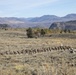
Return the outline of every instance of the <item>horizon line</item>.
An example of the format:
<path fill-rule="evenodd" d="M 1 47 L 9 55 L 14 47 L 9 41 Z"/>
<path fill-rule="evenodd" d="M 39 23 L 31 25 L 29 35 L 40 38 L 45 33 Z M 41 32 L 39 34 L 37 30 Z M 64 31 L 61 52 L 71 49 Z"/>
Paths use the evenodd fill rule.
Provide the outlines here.
<path fill-rule="evenodd" d="M 60 16 L 52 14 L 48 14 L 40 16 L 36 16 L 30 17 L 22 17 L 14 16 L 10 16 L 0 17 L 1 18 L 38 18 L 44 16 L 53 16 L 62 17 L 73 14 L 76 14 L 76 13 L 70 13 L 63 16 Z"/>

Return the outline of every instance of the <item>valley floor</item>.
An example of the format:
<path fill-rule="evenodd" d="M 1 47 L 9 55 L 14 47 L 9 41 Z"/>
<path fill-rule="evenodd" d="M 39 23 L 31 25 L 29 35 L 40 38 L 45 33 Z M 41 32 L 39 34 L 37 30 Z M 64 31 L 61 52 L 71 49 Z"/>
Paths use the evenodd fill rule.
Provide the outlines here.
<path fill-rule="evenodd" d="M 17 29 L 10 29 L 8 30 L 0 30 L 0 70 L 0 75 L 76 75 L 76 34 L 65 34 L 61 35 L 60 33 L 60 35 L 58 34 L 54 35 L 54 33 L 51 37 L 47 37 L 43 38 L 44 37 L 39 38 L 35 39 L 37 38 L 26 38 L 26 31 L 24 28 L 23 30 Z M 19 54 L 14 53 L 16 52 L 24 50 L 34 50 L 38 49 L 41 50 L 47 48 L 58 47 L 60 46 L 67 46 L 71 47 L 74 52 L 70 52 L 68 49 L 64 50 L 55 50 L 42 52 L 29 54 L 25 53 L 21 54 L 17 53 Z M 12 52 L 9 54 L 10 53 L 5 53 L 6 52 Z M 1 54 L 2 53 L 3 53 L 5 54 Z"/>

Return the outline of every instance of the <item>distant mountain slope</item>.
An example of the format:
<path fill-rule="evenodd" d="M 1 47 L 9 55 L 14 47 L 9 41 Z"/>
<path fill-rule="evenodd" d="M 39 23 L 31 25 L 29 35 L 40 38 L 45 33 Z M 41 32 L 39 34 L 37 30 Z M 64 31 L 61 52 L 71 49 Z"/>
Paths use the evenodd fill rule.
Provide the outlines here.
<path fill-rule="evenodd" d="M 9 25 L 5 24 L 0 24 L 0 28 L 6 28 L 11 27 Z"/>
<path fill-rule="evenodd" d="M 76 20 L 76 14 L 69 14 L 63 17 L 59 17 L 54 15 L 46 15 L 39 17 L 32 18 L 28 21 L 35 22 L 42 22 L 46 21 L 44 22 L 51 21 L 67 21 L 72 20 Z"/>
<path fill-rule="evenodd" d="M 62 18 L 67 21 L 72 20 L 76 20 L 76 14 L 69 14 L 63 17 Z"/>
<path fill-rule="evenodd" d="M 76 19 L 76 14 L 69 14 L 63 17 L 64 18 L 71 18 Z"/>
<path fill-rule="evenodd" d="M 51 29 L 65 29 L 76 30 L 76 20 L 72 21 L 62 22 L 56 22 L 52 23 L 50 27 L 48 28 Z"/>
<path fill-rule="evenodd" d="M 35 22 L 42 22 L 46 21 L 47 23 L 47 21 L 56 20 L 60 20 L 60 17 L 58 17 L 54 15 L 44 15 L 44 16 L 33 18 L 30 20 L 28 21 Z"/>
<path fill-rule="evenodd" d="M 22 27 L 20 28 L 26 27 L 24 28 L 31 27 L 38 27 L 49 28 L 50 25 L 54 22 L 63 22 L 72 20 L 76 20 L 76 14 L 69 14 L 63 17 L 59 17 L 54 15 L 45 15 L 40 17 L 28 18 L 24 18 L 10 17 L 2 17 L 4 18 L 0 17 L 0 24 L 7 24 L 11 26 L 12 27 L 16 27 L 14 28 L 19 27 L 19 28 Z"/>

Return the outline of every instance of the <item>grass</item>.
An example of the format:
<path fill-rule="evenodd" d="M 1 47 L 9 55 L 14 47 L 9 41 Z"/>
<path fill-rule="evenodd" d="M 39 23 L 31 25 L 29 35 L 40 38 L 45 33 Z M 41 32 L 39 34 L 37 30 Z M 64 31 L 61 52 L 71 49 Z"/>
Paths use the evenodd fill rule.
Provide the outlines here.
<path fill-rule="evenodd" d="M 53 51 L 51 52 L 46 52 L 34 54 L 28 55 L 29 54 L 24 55 L 26 54 L 16 55 L 3 55 L 5 56 L 0 55 L 0 75 L 76 75 L 76 53 L 70 53 L 67 51 L 62 51 L 64 52 L 58 51 Z M 54 35 L 54 33 L 52 37 L 38 38 L 37 39 L 35 38 L 29 39 L 31 38 L 26 38 L 26 29 L 12 29 L 4 30 L 0 29 L 0 52 L 7 51 L 16 51 L 20 50 L 18 51 L 25 49 L 41 49 L 42 47 L 45 48 L 50 46 L 51 47 L 63 45 L 68 46 L 72 46 L 70 47 L 76 48 L 76 36 L 75 32 L 73 35 L 71 32 L 71 34 L 64 34 L 65 37 L 61 37 L 62 34 L 59 35 L 59 34 Z M 65 36 L 68 35 L 70 36 L 70 37 Z M 73 38 L 71 38 L 71 37 L 72 34 L 72 37 L 75 37 Z"/>

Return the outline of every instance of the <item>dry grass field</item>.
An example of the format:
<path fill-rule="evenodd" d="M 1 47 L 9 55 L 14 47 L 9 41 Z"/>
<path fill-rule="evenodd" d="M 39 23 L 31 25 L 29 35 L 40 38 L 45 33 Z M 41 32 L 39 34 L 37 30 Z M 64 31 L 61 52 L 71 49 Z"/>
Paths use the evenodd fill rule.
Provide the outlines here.
<path fill-rule="evenodd" d="M 31 38 L 31 39 L 26 37 L 26 30 L 24 29 L 7 29 L 9 30 L 0 29 L 0 68 L 0 75 L 76 75 L 76 34 L 74 33 L 60 35 L 58 34 L 54 35 L 54 33 L 52 37 L 46 37 L 42 38 L 44 37 L 38 38 Z M 29 50 L 34 50 L 38 49 L 41 50 L 45 48 L 52 47 L 57 47 L 59 46 L 69 46 L 75 51 L 71 52 L 69 51 L 71 50 L 66 49 L 68 50 L 55 50 L 36 53 L 35 52 L 33 53 L 28 53 L 30 54 L 26 53 L 20 54 L 21 53 L 16 53 L 16 51 Z M 6 51 L 11 53 L 6 53 L 3 52 L 7 52 Z M 5 53 L 4 54 L 1 54 L 1 53 Z"/>

